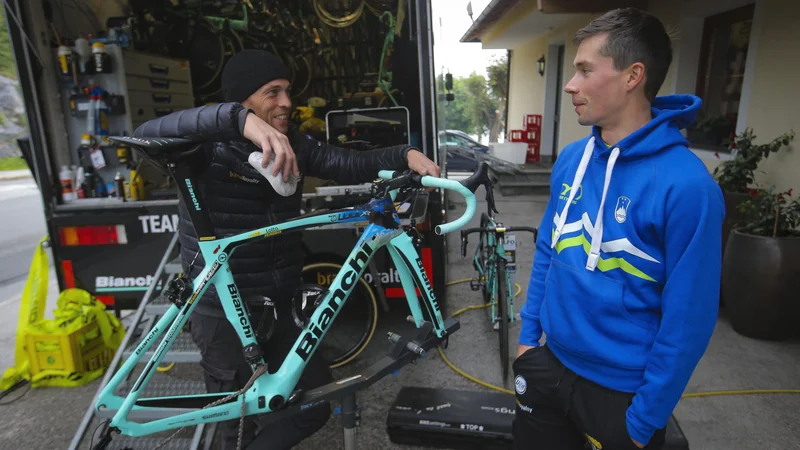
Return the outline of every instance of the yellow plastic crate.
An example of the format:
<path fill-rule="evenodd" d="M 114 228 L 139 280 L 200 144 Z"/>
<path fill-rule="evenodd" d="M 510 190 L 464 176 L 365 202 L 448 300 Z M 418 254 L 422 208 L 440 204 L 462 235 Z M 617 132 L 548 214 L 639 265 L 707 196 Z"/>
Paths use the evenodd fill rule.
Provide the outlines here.
<path fill-rule="evenodd" d="M 26 337 L 26 347 L 29 358 L 31 376 L 46 370 L 59 370 L 71 373 L 79 373 L 91 371 L 109 366 L 115 352 L 106 346 L 97 323 L 92 321 L 71 333 L 65 334 L 42 334 L 28 333 Z"/>

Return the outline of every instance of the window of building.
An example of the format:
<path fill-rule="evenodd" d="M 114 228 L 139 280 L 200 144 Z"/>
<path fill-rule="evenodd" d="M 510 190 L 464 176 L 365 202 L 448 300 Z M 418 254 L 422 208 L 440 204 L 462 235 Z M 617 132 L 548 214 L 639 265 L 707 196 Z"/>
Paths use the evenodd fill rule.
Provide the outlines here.
<path fill-rule="evenodd" d="M 752 24 L 754 5 L 747 6 L 705 18 L 696 86 L 696 95 L 702 99 L 703 105 L 694 125 L 687 130 L 687 138 L 693 147 L 717 151 L 728 151 L 725 145 L 725 140 L 735 133 L 744 78 L 745 66 Z"/>

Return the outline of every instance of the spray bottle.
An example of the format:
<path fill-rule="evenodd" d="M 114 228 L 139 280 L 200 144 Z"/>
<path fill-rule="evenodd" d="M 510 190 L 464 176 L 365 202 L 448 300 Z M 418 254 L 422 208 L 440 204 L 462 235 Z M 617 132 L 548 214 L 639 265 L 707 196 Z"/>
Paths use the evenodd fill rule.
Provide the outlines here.
<path fill-rule="evenodd" d="M 67 76 L 71 75 L 72 61 L 73 57 L 73 53 L 71 49 L 62 43 L 58 48 L 58 58 L 61 74 Z"/>
<path fill-rule="evenodd" d="M 122 199 L 123 202 L 126 201 L 125 186 L 125 179 L 123 175 L 118 171 L 114 179 L 114 184 L 117 197 Z"/>
<path fill-rule="evenodd" d="M 67 165 L 63 165 L 61 170 L 59 174 L 60 184 L 61 182 L 62 200 L 65 203 L 70 203 L 76 200 L 76 196 L 74 186 L 74 178 L 75 174 L 73 170 Z"/>

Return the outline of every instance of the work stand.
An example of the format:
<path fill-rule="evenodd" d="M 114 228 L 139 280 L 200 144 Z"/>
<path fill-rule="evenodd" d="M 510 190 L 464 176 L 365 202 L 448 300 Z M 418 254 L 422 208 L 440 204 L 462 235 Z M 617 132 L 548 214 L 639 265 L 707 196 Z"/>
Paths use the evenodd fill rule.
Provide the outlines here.
<path fill-rule="evenodd" d="M 285 408 L 259 417 L 259 424 L 268 424 L 296 414 L 306 409 L 331 400 L 339 400 L 341 404 L 341 418 L 345 450 L 357 450 L 357 428 L 360 424 L 360 415 L 356 401 L 356 392 L 370 386 L 390 374 L 395 373 L 401 368 L 417 360 L 429 351 L 439 346 L 453 333 L 461 327 L 456 319 L 451 318 L 445 321 L 446 334 L 444 338 L 438 338 L 430 322 L 424 322 L 413 341 L 397 334 L 389 333 L 389 340 L 395 344 L 389 354 L 369 367 L 365 373 L 345 378 L 314 389 L 311 393 L 303 391 L 288 402 Z"/>

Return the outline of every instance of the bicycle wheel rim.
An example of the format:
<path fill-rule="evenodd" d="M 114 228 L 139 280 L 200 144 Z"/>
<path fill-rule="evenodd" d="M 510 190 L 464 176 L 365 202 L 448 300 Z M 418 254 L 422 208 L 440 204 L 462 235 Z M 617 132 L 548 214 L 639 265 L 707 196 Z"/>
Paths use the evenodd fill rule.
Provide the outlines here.
<path fill-rule="evenodd" d="M 372 339 L 377 323 L 378 316 L 377 299 L 372 288 L 361 276 L 356 287 L 343 308 L 353 307 L 354 294 L 360 291 L 364 293 L 363 303 L 367 306 L 365 315 L 368 320 L 358 329 L 362 332 L 343 350 L 330 355 L 324 355 L 331 369 L 346 365 L 360 355 Z M 300 278 L 313 271 L 322 269 L 334 275 L 343 267 L 339 264 L 333 263 L 314 263 L 304 267 Z M 333 323 L 325 338 L 332 339 L 333 335 L 343 324 L 342 315 L 343 309 Z M 324 338 L 319 350 L 330 349 L 330 346 L 323 346 Z"/>

